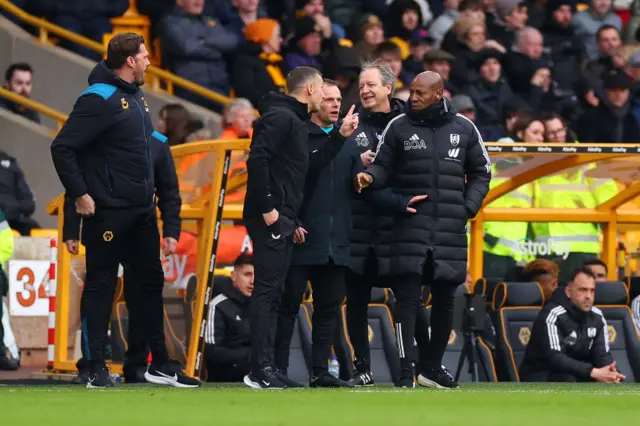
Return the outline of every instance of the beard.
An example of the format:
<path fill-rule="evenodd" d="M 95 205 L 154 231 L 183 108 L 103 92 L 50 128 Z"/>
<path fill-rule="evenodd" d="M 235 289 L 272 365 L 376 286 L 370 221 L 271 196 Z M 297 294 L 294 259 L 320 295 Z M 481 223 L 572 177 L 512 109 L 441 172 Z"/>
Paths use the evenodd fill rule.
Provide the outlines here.
<path fill-rule="evenodd" d="M 134 72 L 134 79 L 137 85 L 141 86 L 145 84 L 145 72 L 143 71 L 141 72 Z"/>

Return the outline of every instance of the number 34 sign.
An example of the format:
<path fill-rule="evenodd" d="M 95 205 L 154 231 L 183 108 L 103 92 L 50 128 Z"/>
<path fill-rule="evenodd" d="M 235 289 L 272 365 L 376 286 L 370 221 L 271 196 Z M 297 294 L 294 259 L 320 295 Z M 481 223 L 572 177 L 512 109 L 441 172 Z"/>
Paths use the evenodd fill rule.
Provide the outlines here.
<path fill-rule="evenodd" d="M 13 260 L 9 262 L 9 298 L 10 314 L 13 316 L 47 316 L 49 304 L 47 291 L 48 285 L 48 273 L 50 261 L 23 261 Z"/>

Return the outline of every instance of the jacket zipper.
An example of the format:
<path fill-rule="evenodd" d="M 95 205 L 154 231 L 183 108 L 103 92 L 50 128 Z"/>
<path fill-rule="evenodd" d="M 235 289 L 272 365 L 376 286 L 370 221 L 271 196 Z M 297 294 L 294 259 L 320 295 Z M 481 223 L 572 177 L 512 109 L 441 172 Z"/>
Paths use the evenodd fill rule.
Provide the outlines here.
<path fill-rule="evenodd" d="M 433 213 L 435 218 L 439 218 L 438 211 L 438 192 L 439 161 L 438 154 L 439 156 L 438 147 L 436 143 L 436 132 L 434 128 L 431 128 L 432 136 L 431 138 L 434 142 L 434 151 L 433 155 L 435 172 L 434 177 L 434 187 L 435 200 L 433 200 Z M 432 220 L 430 234 L 431 245 L 433 245 L 434 240 L 435 228 L 433 221 Z"/>
<path fill-rule="evenodd" d="M 143 131 L 145 142 L 146 169 L 147 175 L 144 179 L 145 185 L 145 203 L 147 200 L 149 195 L 148 192 L 148 184 L 147 177 L 149 173 L 149 149 L 147 136 L 146 131 L 145 117 L 143 112 L 137 100 L 133 96 L 133 100 L 136 104 L 140 112 L 142 117 Z"/>
<path fill-rule="evenodd" d="M 111 181 L 110 174 L 108 166 L 108 164 L 105 164 L 105 168 L 107 180 L 108 186 L 110 192 L 113 192 Z"/>
<path fill-rule="evenodd" d="M 333 230 L 334 214 L 334 201 L 332 198 L 331 207 L 330 217 L 329 236 L 329 257 L 330 261 L 333 258 L 332 245 Z M 331 162 L 330 179 L 330 196 L 333 197 L 334 191 L 334 169 L 335 167 L 333 159 Z"/>

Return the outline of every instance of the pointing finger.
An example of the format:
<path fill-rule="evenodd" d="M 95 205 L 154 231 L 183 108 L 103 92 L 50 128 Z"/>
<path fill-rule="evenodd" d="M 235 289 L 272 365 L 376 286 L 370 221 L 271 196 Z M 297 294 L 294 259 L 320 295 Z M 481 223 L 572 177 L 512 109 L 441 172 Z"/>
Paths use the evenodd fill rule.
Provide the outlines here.
<path fill-rule="evenodd" d="M 415 213 L 417 212 L 416 209 L 409 207 L 407 208 L 407 212 L 411 213 Z"/>
<path fill-rule="evenodd" d="M 349 110 L 346 116 L 346 118 L 350 118 L 352 115 L 355 109 L 355 104 L 353 104 Z"/>

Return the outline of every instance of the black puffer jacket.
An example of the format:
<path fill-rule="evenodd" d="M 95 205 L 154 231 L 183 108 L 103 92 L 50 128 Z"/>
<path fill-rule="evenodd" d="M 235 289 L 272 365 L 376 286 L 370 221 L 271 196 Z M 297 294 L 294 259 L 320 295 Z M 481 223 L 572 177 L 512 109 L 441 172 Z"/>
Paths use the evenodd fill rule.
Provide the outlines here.
<path fill-rule="evenodd" d="M 401 114 L 391 121 L 386 129 L 374 163 L 367 171 L 374 179 L 373 188 L 387 185 L 400 194 L 411 196 L 427 194 L 429 198 L 415 205 L 417 213 L 407 215 L 395 221 L 391 236 L 391 271 L 392 275 L 423 274 L 427 254 L 431 250 L 434 261 L 434 280 L 447 281 L 459 284 L 465 282 L 467 265 L 467 248 L 466 221 L 477 214 L 488 191 L 491 175 L 491 163 L 480 134 L 471 121 L 457 113 L 445 99 L 421 111 L 413 113 L 409 102 L 406 107 L 406 114 Z"/>
<path fill-rule="evenodd" d="M 390 248 L 389 243 L 390 234 L 394 220 L 393 213 L 406 212 L 406 207 L 410 198 L 393 193 L 390 188 L 365 191 L 353 200 L 351 209 L 353 218 L 350 240 L 351 244 L 351 260 L 350 269 L 355 273 L 360 275 L 364 274 L 364 265 L 370 250 L 374 251 L 378 266 L 377 276 L 384 276 L 389 275 Z M 387 113 L 373 113 L 361 108 L 359 112 L 359 126 L 347 142 L 356 146 L 360 153 L 376 150 L 384 129 L 391 119 L 403 113 L 404 107 L 404 102 L 394 99 L 391 112 Z"/>

